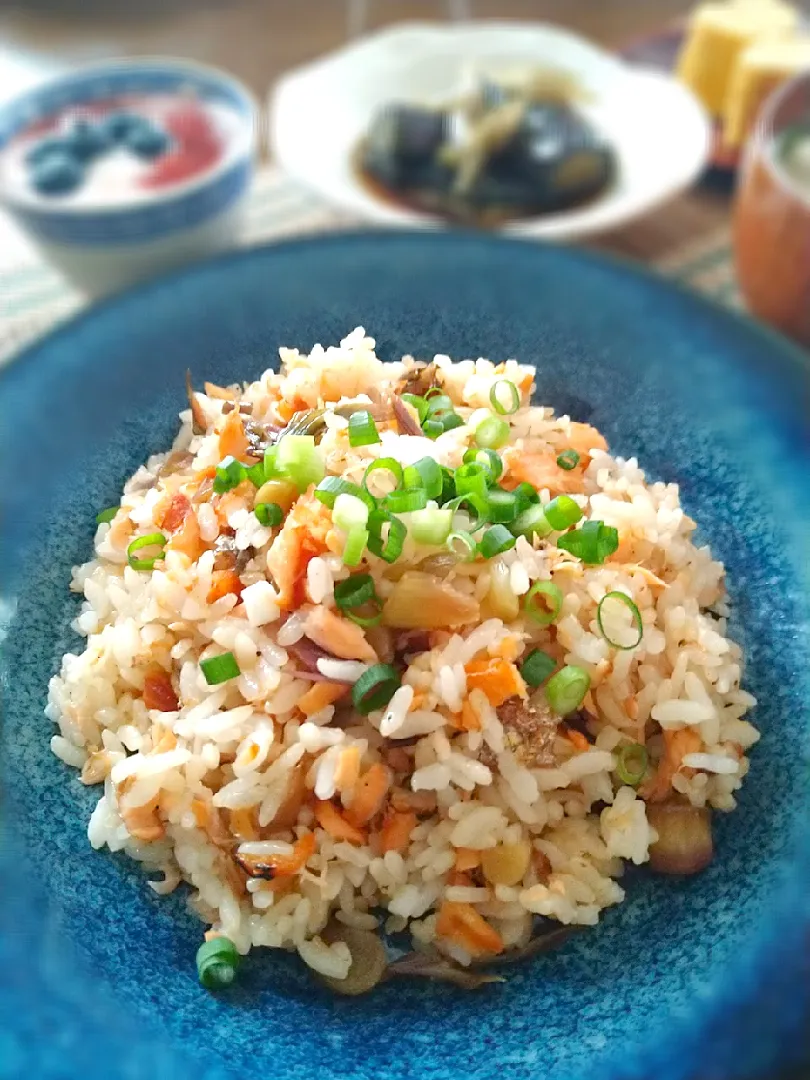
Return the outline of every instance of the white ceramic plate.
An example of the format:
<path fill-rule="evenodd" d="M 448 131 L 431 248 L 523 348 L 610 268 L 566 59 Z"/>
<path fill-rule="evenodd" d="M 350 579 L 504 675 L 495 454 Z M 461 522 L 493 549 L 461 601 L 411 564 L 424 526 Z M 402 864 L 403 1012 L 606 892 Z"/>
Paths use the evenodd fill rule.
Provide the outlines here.
<path fill-rule="evenodd" d="M 535 66 L 550 66 L 574 73 L 594 98 L 584 111 L 610 140 L 619 158 L 618 180 L 603 195 L 583 207 L 509 224 L 504 232 L 561 241 L 608 230 L 639 216 L 691 185 L 708 161 L 711 133 L 708 117 L 690 92 L 669 75 L 630 66 L 576 36 L 552 26 L 530 23 L 475 22 L 452 26 L 406 23 L 375 34 L 287 75 L 277 85 L 271 101 L 270 134 L 276 159 L 288 173 L 335 205 L 370 220 L 402 227 L 442 227 L 441 220 L 387 203 L 371 194 L 352 171 L 350 155 L 378 108 L 393 101 L 439 102 L 456 92 L 470 66 L 489 74 Z"/>

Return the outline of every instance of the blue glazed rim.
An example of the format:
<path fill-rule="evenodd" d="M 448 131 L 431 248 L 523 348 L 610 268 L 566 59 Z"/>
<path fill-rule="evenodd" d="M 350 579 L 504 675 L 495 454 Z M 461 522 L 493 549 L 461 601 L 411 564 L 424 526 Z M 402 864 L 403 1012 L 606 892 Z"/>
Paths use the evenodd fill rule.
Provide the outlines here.
<path fill-rule="evenodd" d="M 673 1017 L 671 1032 L 657 1047 L 641 1056 L 638 1051 L 611 1053 L 598 1076 L 578 1069 L 576 1080 L 646 1080 L 662 1074 L 669 1080 L 724 1080 L 775 1077 L 771 1070 L 778 1064 L 792 1067 L 807 1050 L 806 1031 L 810 976 L 810 828 L 796 829 L 792 863 L 765 925 L 753 930 L 746 947 L 724 973 L 725 998 L 704 1005 L 699 1024 L 685 1025 L 682 1018 Z M 672 293 L 731 332 L 743 328 L 773 363 L 774 376 L 789 375 L 802 396 L 786 400 L 784 387 L 780 395 L 803 442 L 799 448 L 810 465 L 810 444 L 807 440 L 808 415 L 802 405 L 810 400 L 810 356 L 769 329 L 677 284 L 664 281 L 630 261 L 579 251 L 565 257 L 593 266 L 617 268 L 622 275 Z M 320 249 L 372 242 L 391 244 L 413 241 L 415 233 L 393 231 L 351 232 L 282 243 L 223 256 L 180 274 L 184 279 L 205 274 L 217 266 L 237 268 L 241 261 L 272 251 L 316 247 Z M 728 1027 L 728 1014 L 742 1016 L 742 1026 L 733 1030 L 735 1039 L 758 1023 L 757 1003 L 767 1001 L 770 1012 L 783 1005 L 779 1060 L 734 1060 Z M 70 336 L 122 297 L 117 297 L 63 325 L 46 340 L 28 348 L 0 374 L 0 404 L 14 372 L 37 362 L 52 340 Z M 795 498 L 796 519 L 789 528 L 796 543 L 807 543 L 801 524 L 810 525 L 810 503 L 801 474 L 785 478 L 785 498 Z M 179 275 L 168 275 L 131 290 L 122 299 L 145 298 Z M 227 1062 L 208 1063 L 204 1076 L 218 1080 L 234 1075 Z M 177 1056 L 166 1063 L 166 1077 L 186 1074 L 172 1072 L 173 1064 L 184 1060 L 191 1070 L 193 1057 L 182 1058 L 180 1049 Z M 0 982 L 0 1003 L 10 1008 L 16 998 Z M 513 246 L 524 242 L 488 237 L 478 242 Z M 807 564 L 800 584 L 810 593 L 810 568 Z M 775 926 L 783 928 L 777 942 L 772 932 Z M 806 818 L 807 806 L 797 806 L 798 813 Z M 415 234 L 429 241 L 436 234 Z M 12 568 L 4 556 L 5 571 Z M 0 956 L 5 944 L 0 936 Z M 796 993 L 804 985 L 804 997 Z"/>
<path fill-rule="evenodd" d="M 191 91 L 201 99 L 226 105 L 238 114 L 251 132 L 246 151 L 229 164 L 222 162 L 203 176 L 188 181 L 144 205 L 109 207 L 92 210 L 31 202 L 0 192 L 0 201 L 31 234 L 44 241 L 99 247 L 152 240 L 202 223 L 232 205 L 247 188 L 252 174 L 257 127 L 258 106 L 247 88 L 227 74 L 192 62 L 157 57 L 109 61 L 55 78 L 0 107 L 0 153 L 18 132 L 68 106 L 78 106 L 125 94 Z"/>

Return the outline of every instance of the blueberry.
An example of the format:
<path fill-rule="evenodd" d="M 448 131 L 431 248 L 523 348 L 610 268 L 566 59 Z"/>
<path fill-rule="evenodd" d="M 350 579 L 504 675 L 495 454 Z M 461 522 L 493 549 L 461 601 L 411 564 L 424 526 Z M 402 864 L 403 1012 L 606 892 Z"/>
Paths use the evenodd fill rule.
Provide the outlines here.
<path fill-rule="evenodd" d="M 86 162 L 98 156 L 110 147 L 110 137 L 100 126 L 82 118 L 76 120 L 69 134 L 74 154 L 79 161 Z"/>
<path fill-rule="evenodd" d="M 109 113 L 99 121 L 98 126 L 105 138 L 111 143 L 120 143 L 124 141 L 131 130 L 144 124 L 143 118 L 135 113 L 123 111 L 115 111 Z"/>
<path fill-rule="evenodd" d="M 62 136 L 50 136 L 37 141 L 25 156 L 25 162 L 31 168 L 35 167 L 45 160 L 54 153 L 71 156 L 74 148 L 72 139 Z"/>
<path fill-rule="evenodd" d="M 53 151 L 33 167 L 31 173 L 31 184 L 37 192 L 44 195 L 65 195 L 76 189 L 82 182 L 84 178 L 84 170 L 80 162 L 76 160 L 75 156 L 62 152 Z"/>
<path fill-rule="evenodd" d="M 164 131 L 145 121 L 143 124 L 130 130 L 123 141 L 127 148 L 140 158 L 151 159 L 164 153 L 170 145 L 170 138 Z"/>

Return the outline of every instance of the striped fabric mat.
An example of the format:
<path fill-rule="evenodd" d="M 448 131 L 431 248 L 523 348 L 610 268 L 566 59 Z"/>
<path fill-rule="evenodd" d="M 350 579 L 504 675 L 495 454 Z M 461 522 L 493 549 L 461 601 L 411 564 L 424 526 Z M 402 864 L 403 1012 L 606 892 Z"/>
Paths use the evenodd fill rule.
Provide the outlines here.
<path fill-rule="evenodd" d="M 36 251 L 6 218 L 0 218 L 0 363 L 9 360 L 22 348 L 83 306 L 87 302 L 43 261 Z M 356 226 L 358 221 L 335 210 L 274 168 L 266 168 L 257 174 L 248 204 L 247 221 L 242 243 L 250 245 L 283 238 Z M 662 272 L 732 306 L 739 302 L 733 277 L 728 232 L 724 230 L 704 238 L 659 266 Z"/>

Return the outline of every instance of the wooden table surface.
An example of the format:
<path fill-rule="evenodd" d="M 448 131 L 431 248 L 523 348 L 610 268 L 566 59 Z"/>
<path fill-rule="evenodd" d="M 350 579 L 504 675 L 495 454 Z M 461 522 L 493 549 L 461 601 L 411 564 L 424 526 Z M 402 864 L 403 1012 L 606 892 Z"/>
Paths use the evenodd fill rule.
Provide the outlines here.
<path fill-rule="evenodd" d="M 608 47 L 617 47 L 683 16 L 691 6 L 690 0 L 365 0 L 137 0 L 28 0 L 24 3 L 0 0 L 0 48 L 11 47 L 68 60 L 100 59 L 118 55 L 172 54 L 218 65 L 239 76 L 262 101 L 277 78 L 286 70 L 335 48 L 362 33 L 404 20 L 453 21 L 472 17 L 550 21 L 568 27 Z M 616 233 L 600 238 L 598 245 L 647 261 L 667 264 L 726 226 L 729 218 L 729 193 L 713 192 L 702 186 Z"/>

